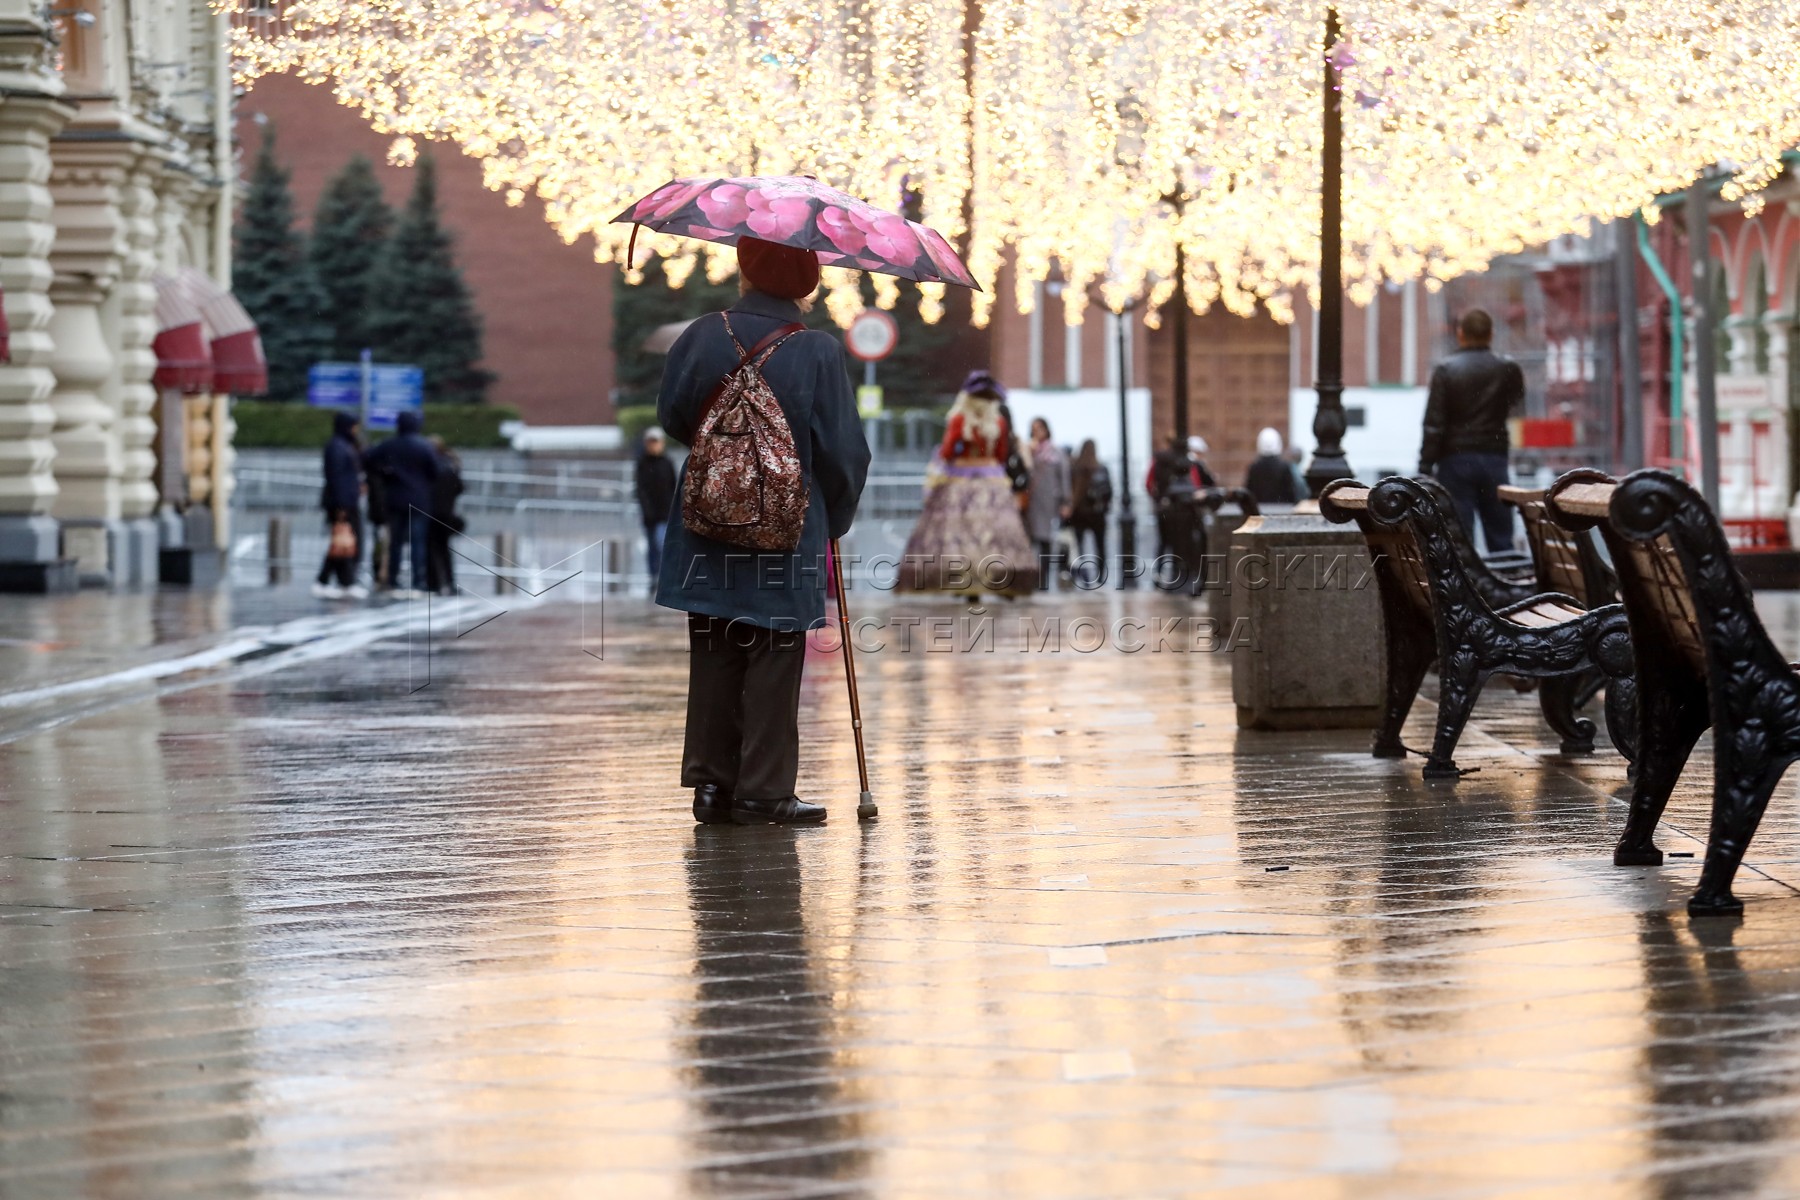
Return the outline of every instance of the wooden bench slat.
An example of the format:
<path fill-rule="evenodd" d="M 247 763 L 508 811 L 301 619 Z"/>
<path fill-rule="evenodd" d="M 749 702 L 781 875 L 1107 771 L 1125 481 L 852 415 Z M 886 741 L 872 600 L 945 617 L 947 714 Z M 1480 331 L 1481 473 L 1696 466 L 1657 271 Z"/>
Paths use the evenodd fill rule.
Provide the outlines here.
<path fill-rule="evenodd" d="M 1517 505 L 1523 505 L 1537 502 L 1543 499 L 1546 493 L 1544 489 L 1532 489 L 1511 485 L 1504 485 L 1497 488 L 1497 493 L 1502 500 Z"/>
<path fill-rule="evenodd" d="M 1609 512 L 1610 500 L 1617 485 L 1605 483 L 1574 483 L 1558 491 L 1556 503 L 1568 512 L 1591 517 L 1606 517 Z"/>
<path fill-rule="evenodd" d="M 1544 601 L 1527 609 L 1508 614 L 1507 619 L 1526 628 L 1547 628 L 1562 624 L 1583 615 L 1585 611 L 1557 601 Z"/>

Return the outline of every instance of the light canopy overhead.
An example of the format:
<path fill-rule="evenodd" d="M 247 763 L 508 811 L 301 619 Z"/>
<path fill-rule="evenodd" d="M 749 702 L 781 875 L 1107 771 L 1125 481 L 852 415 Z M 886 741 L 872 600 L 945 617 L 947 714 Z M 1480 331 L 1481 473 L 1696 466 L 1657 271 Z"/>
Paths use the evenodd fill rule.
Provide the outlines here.
<path fill-rule="evenodd" d="M 286 70 L 330 87 L 409 153 L 419 139 L 450 140 L 483 162 L 486 182 L 516 204 L 535 194 L 565 240 L 593 235 L 601 260 L 623 261 L 630 230 L 606 224 L 623 205 L 673 177 L 700 174 L 807 174 L 968 240 L 968 262 L 987 292 L 976 299 L 980 319 L 1009 258 L 1019 305 L 1032 306 L 1036 282 L 1061 269 L 1074 322 L 1092 285 L 1110 307 L 1144 295 L 1156 306 L 1172 293 L 1176 243 L 1184 247 L 1191 301 L 1289 315 L 1295 290 L 1316 287 L 1320 208 L 1320 97 L 1327 5 L 1321 0 L 764 0 L 276 0 L 237 0 L 235 43 L 241 80 Z M 1752 204 L 1800 133 L 1800 5 L 1772 0 L 1344 0 L 1338 5 L 1345 130 L 1344 275 L 1354 298 L 1367 299 L 1384 280 L 1445 280 L 1508 253 L 1634 210 L 1716 163 L 1731 172 L 1724 196 Z M 731 271 L 729 251 L 645 238 L 679 282 L 702 261 L 715 279 Z M 827 277 L 832 314 L 845 323 L 860 306 L 854 276 Z M 877 302 L 891 307 L 898 285 L 875 276 Z M 926 315 L 941 311 L 941 285 L 926 285 Z"/>

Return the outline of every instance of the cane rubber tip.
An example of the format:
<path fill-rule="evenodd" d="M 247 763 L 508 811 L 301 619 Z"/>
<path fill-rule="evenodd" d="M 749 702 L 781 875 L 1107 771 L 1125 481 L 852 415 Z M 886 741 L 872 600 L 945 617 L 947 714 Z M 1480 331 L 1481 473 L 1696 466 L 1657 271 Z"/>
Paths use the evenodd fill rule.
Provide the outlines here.
<path fill-rule="evenodd" d="M 878 816 L 878 808 L 869 792 L 861 792 L 857 811 L 858 819 L 862 821 L 873 820 Z"/>

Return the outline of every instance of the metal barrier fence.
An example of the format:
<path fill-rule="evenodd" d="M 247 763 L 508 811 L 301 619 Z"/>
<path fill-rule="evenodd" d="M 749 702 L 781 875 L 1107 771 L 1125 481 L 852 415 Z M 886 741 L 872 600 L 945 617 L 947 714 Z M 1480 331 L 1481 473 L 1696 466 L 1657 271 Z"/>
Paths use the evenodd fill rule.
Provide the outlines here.
<path fill-rule="evenodd" d="M 514 465 L 481 462 L 473 456 L 465 460 L 459 510 L 467 522 L 466 536 L 457 538 L 459 583 L 506 591 L 498 578 L 490 583 L 484 572 L 541 583 L 558 577 L 548 569 L 571 555 L 581 556 L 582 586 L 643 591 L 649 587 L 645 546 L 630 462 L 609 461 Z M 236 534 L 230 559 L 232 580 L 238 587 L 305 579 L 317 572 L 329 537 L 318 504 L 323 481 L 315 455 L 266 453 L 246 455 L 238 464 L 233 502 Z M 900 460 L 880 462 L 866 484 L 852 541 L 865 553 L 898 552 L 922 507 L 924 464 Z M 365 551 L 361 572 L 367 582 L 369 559 Z"/>
<path fill-rule="evenodd" d="M 639 520 L 630 463 L 593 464 L 608 470 L 518 472 L 479 467 L 463 471 L 464 490 L 458 505 L 469 518 L 483 517 L 482 525 L 491 525 L 494 517 L 505 514 L 554 514 L 590 518 L 610 518 L 622 528 Z M 232 504 L 243 512 L 301 512 L 317 508 L 323 473 L 287 466 L 239 465 Z M 922 508 L 924 466 L 884 464 L 868 480 L 858 515 L 867 520 L 889 520 L 915 518 Z"/>

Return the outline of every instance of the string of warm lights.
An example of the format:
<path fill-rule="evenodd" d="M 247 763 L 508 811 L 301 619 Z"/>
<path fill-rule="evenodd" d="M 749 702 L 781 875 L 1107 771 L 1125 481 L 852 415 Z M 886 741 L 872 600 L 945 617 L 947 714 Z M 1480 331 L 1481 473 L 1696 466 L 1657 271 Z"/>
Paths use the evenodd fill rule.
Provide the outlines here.
<path fill-rule="evenodd" d="M 327 85 L 411 155 L 420 141 L 451 141 L 483 162 L 486 183 L 516 204 L 535 194 L 566 241 L 593 235 L 599 260 L 624 262 L 630 229 L 608 224 L 625 204 L 677 175 L 806 173 L 889 208 L 917 204 L 917 218 L 966 243 L 982 321 L 1009 260 L 1018 305 L 1030 309 L 1038 282 L 1061 270 L 1066 319 L 1079 322 L 1091 288 L 1111 308 L 1144 296 L 1154 309 L 1172 294 L 1176 246 L 1184 248 L 1190 302 L 1290 315 L 1294 293 L 1317 289 L 1320 105 L 1327 0 L 980 0 L 607 0 L 221 0 L 234 8 L 238 74 L 244 82 L 282 71 Z M 1800 7 L 1771 0 L 1340 0 L 1344 132 L 1344 276 L 1353 298 L 1366 301 L 1385 280 L 1444 281 L 1505 254 L 1634 210 L 1716 163 L 1732 171 L 1724 197 L 1752 205 L 1800 133 Z M 680 239 L 641 237 L 638 255 L 662 253 L 672 283 L 701 267 L 720 280 L 734 268 L 729 250 Z M 828 308 L 843 323 L 862 306 L 854 275 L 828 271 Z M 877 302 L 891 308 L 899 289 L 876 275 Z M 923 302 L 929 318 L 943 311 L 939 286 Z M 965 48 L 965 19 L 977 13 L 972 56 Z"/>

